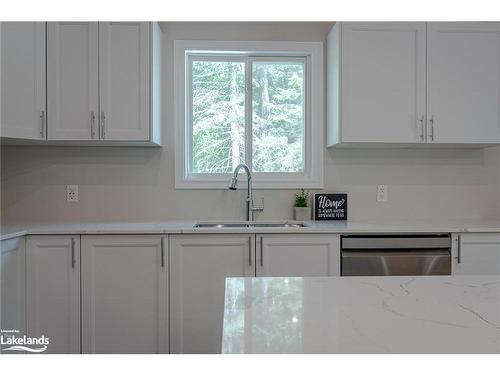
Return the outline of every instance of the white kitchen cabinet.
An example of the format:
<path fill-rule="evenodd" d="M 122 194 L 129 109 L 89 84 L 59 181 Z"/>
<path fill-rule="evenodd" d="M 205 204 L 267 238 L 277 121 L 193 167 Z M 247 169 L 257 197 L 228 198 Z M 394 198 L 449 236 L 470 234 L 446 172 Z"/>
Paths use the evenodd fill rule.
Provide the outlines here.
<path fill-rule="evenodd" d="M 155 235 L 91 235 L 82 237 L 82 353 L 169 353 L 168 300 L 168 253 L 166 237 Z"/>
<path fill-rule="evenodd" d="M 256 276 L 261 277 L 303 277 L 340 276 L 340 239 L 339 235 L 333 234 L 267 234 L 257 236 L 256 267 Z"/>
<path fill-rule="evenodd" d="M 329 121 L 337 124 L 328 131 L 341 133 L 334 135 L 329 134 L 329 138 L 340 138 L 342 143 L 424 143 L 425 89 L 425 72 L 426 56 L 425 49 L 426 27 L 424 22 L 412 23 L 366 22 L 364 23 L 342 23 L 335 25 L 328 38 L 328 74 L 330 81 L 329 95 L 338 89 L 338 94 L 328 98 L 329 108 Z M 340 100 L 340 106 L 332 101 Z M 342 64 L 340 68 L 334 64 Z"/>
<path fill-rule="evenodd" d="M 49 339 L 49 343 L 46 353 L 80 353 L 80 236 L 70 236 L 34 235 L 27 237 L 26 250 L 27 319 L 27 334 L 31 337 L 39 337 L 43 335 Z"/>
<path fill-rule="evenodd" d="M 327 41 L 327 54 L 328 146 L 343 145 L 399 145 L 418 144 L 471 145 L 482 146 L 500 143 L 500 23 L 420 23 L 389 23 L 365 22 L 361 23 L 336 23 L 329 34 Z"/>
<path fill-rule="evenodd" d="M 46 24 L 42 22 L 1 22 L 1 101 L 1 136 L 8 138 L 31 139 L 35 140 L 46 139 L 46 43 Z"/>
<path fill-rule="evenodd" d="M 25 284 L 26 272 L 26 260 L 25 237 L 22 236 L 1 241 L 1 287 L 0 291 L 1 301 L 1 317 L 0 328 L 6 330 L 18 330 L 21 335 L 25 334 L 26 314 L 25 316 L 26 292 Z"/>
<path fill-rule="evenodd" d="M 99 64 L 101 139 L 124 141 L 149 141 L 150 91 L 150 22 L 99 22 Z"/>
<path fill-rule="evenodd" d="M 162 113 L 161 108 L 161 31 L 157 23 L 139 22 L 48 22 L 47 27 L 47 144 L 72 145 L 154 146 L 161 144 Z"/>
<path fill-rule="evenodd" d="M 170 265 L 171 283 L 170 287 L 171 311 L 170 323 L 171 333 L 171 353 L 221 353 L 225 282 L 225 277 L 234 277 L 255 276 L 255 260 L 254 235 L 207 234 L 209 235 L 173 235 L 169 236 L 170 248 Z"/>
<path fill-rule="evenodd" d="M 463 275 L 500 275 L 500 233 L 465 233 L 463 234 L 454 234 L 452 238 L 452 274 Z"/>
<path fill-rule="evenodd" d="M 97 139 L 96 118 L 98 111 L 98 24 L 94 22 L 48 22 L 47 27 L 47 80 L 48 140 L 86 140 Z"/>
<path fill-rule="evenodd" d="M 499 117 L 500 99 L 500 23 L 446 23 L 428 23 L 428 94 L 427 98 L 429 133 L 429 141 L 439 143 L 500 143 L 500 121 Z"/>

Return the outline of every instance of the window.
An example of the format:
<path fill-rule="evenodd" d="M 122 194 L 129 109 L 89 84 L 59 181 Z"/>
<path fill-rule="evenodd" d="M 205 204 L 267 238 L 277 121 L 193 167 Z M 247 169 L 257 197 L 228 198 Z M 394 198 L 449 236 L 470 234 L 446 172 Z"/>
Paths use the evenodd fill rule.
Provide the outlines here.
<path fill-rule="evenodd" d="M 175 71 L 176 183 L 177 188 L 227 188 L 230 175 L 238 164 L 246 163 L 253 172 L 254 187 L 275 188 L 322 187 L 322 135 L 323 131 L 322 98 L 322 43 L 255 43 L 260 48 L 249 48 L 251 43 L 176 41 L 175 50 Z"/>

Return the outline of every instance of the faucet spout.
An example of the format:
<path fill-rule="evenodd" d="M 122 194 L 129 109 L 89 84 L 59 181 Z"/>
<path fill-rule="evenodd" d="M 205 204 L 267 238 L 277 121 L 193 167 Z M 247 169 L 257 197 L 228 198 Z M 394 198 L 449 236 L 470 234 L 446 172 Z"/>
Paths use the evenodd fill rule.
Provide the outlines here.
<path fill-rule="evenodd" d="M 264 207 L 263 206 L 259 207 L 253 207 L 252 182 L 252 177 L 251 172 L 249 168 L 246 164 L 240 163 L 235 169 L 233 173 L 229 187 L 230 190 L 237 190 L 238 176 L 241 169 L 243 169 L 247 176 L 247 187 L 246 210 L 246 221 L 253 221 L 253 211 L 263 211 Z"/>

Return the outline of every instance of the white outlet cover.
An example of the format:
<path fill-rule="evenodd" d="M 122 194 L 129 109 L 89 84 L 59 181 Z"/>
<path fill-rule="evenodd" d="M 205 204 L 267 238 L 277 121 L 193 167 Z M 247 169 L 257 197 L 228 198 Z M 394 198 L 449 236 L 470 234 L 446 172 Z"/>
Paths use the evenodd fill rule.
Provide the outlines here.
<path fill-rule="evenodd" d="M 388 190 L 388 189 L 387 185 L 378 185 L 377 188 L 377 202 L 387 202 Z"/>
<path fill-rule="evenodd" d="M 77 202 L 79 201 L 78 186 L 79 185 L 67 185 L 66 188 L 66 201 L 69 202 Z"/>

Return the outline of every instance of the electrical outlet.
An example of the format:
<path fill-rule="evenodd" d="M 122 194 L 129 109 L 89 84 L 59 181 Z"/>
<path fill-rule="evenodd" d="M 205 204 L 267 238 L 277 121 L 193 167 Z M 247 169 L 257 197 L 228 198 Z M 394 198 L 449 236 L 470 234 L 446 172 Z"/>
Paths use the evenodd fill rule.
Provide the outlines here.
<path fill-rule="evenodd" d="M 66 201 L 69 202 L 77 202 L 79 201 L 78 186 L 79 185 L 67 185 L 66 188 Z"/>
<path fill-rule="evenodd" d="M 377 196 L 376 198 L 377 202 L 387 202 L 388 196 L 388 189 L 387 185 L 378 185 L 377 188 Z"/>

